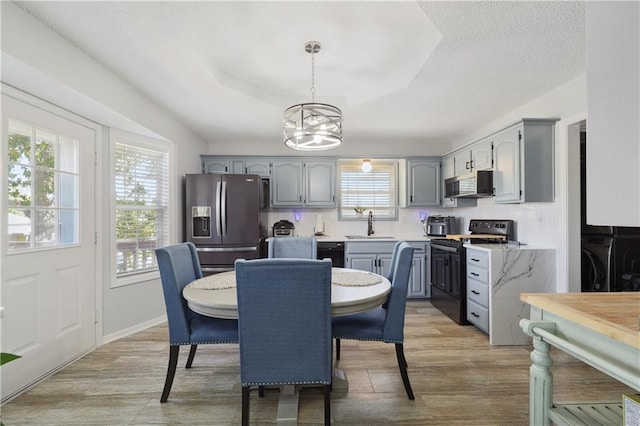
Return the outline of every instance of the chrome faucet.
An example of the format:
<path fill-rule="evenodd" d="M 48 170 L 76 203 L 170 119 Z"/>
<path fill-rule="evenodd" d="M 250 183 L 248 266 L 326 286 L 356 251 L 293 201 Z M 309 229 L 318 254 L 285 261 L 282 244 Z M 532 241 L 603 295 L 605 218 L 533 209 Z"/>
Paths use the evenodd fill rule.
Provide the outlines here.
<path fill-rule="evenodd" d="M 373 234 L 374 234 L 373 225 L 373 213 L 370 209 L 368 216 L 368 228 L 367 235 L 370 236 Z"/>

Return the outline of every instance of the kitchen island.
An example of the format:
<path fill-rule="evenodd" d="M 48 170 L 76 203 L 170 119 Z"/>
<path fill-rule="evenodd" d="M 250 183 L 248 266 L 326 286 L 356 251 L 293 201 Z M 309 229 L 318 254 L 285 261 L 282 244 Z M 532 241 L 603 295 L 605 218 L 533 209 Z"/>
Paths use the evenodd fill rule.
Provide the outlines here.
<path fill-rule="evenodd" d="M 639 331 L 640 309 L 640 292 L 619 292 L 614 293 L 567 293 L 563 294 L 523 293 L 520 299 L 531 306 L 531 317 L 520 321 L 521 328 L 533 338 L 532 364 L 530 370 L 530 425 L 569 424 L 622 424 L 622 394 L 619 400 L 611 403 L 553 404 L 553 380 L 551 372 L 552 359 L 549 354 L 550 346 L 554 346 L 639 392 L 640 388 L 640 335 Z"/>

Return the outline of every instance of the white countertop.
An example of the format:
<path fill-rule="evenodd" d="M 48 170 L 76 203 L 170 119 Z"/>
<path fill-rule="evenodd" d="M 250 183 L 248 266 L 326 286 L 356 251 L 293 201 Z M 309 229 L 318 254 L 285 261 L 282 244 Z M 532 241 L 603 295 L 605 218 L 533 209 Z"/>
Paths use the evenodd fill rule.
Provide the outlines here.
<path fill-rule="evenodd" d="M 548 249 L 548 247 L 535 246 L 527 245 L 522 245 L 498 244 L 477 244 L 465 243 L 464 246 L 466 248 L 476 249 L 487 252 L 506 250 L 541 250 Z"/>

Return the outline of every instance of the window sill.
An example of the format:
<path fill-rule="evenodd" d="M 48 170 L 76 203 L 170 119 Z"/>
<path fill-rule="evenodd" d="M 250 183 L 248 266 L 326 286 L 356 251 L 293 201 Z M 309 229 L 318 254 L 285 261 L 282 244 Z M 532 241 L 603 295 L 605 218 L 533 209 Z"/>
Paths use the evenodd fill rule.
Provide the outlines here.
<path fill-rule="evenodd" d="M 154 270 L 156 271 L 147 272 L 120 277 L 116 277 L 116 278 L 112 283 L 111 288 L 123 287 L 124 286 L 136 284 L 149 281 L 158 280 L 160 279 L 160 275 L 158 270 Z"/>

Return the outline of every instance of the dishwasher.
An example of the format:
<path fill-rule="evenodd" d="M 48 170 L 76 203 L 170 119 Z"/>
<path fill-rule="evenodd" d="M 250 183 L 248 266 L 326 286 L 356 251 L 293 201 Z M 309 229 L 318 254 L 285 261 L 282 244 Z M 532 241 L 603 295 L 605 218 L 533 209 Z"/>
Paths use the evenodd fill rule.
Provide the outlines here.
<path fill-rule="evenodd" d="M 333 267 L 344 267 L 344 242 L 317 241 L 317 258 L 320 259 L 328 258 L 331 259 Z"/>

